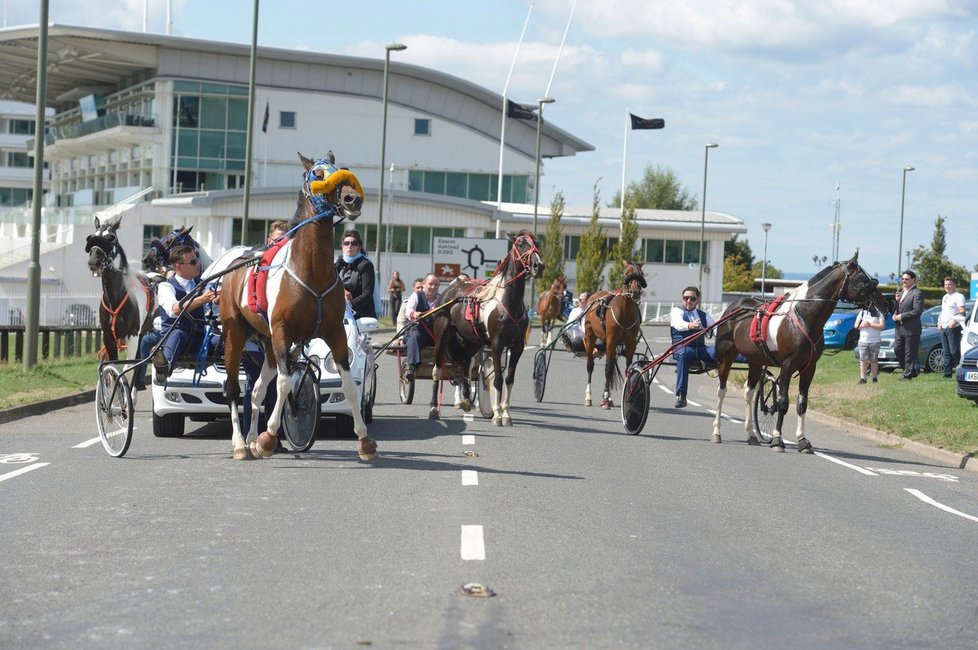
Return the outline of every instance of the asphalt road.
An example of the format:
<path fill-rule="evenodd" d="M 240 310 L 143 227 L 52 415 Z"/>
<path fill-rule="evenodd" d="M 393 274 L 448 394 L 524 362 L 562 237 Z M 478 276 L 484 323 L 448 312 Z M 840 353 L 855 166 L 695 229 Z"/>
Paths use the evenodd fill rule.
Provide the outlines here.
<path fill-rule="evenodd" d="M 532 399 L 530 349 L 519 366 L 513 427 L 500 428 L 446 406 L 441 422 L 426 420 L 428 386 L 420 384 L 414 405 L 399 404 L 391 358 L 381 358 L 379 396 L 370 432 L 381 448 L 372 465 L 358 460 L 353 439 L 324 434 L 307 455 L 280 454 L 264 461 L 232 462 L 228 424 L 191 424 L 184 439 L 153 438 L 146 395 L 141 393 L 135 438 L 125 459 L 111 459 L 97 440 L 93 403 L 84 404 L 0 425 L 0 648 L 129 648 L 138 647 L 293 648 L 414 647 L 433 648 L 974 648 L 977 601 L 971 562 L 978 537 L 978 476 L 909 452 L 848 435 L 809 418 L 808 431 L 819 455 L 781 454 L 744 444 L 741 400 L 730 390 L 722 446 L 709 443 L 715 379 L 695 376 L 689 409 L 674 410 L 672 393 L 653 386 L 650 419 L 642 436 L 625 435 L 617 411 L 583 407 L 584 362 L 559 351 L 552 355 L 544 403 Z M 496 594 L 487 598 L 457 595 L 465 583 L 478 583 Z M 600 361 L 592 391 L 600 395 Z"/>

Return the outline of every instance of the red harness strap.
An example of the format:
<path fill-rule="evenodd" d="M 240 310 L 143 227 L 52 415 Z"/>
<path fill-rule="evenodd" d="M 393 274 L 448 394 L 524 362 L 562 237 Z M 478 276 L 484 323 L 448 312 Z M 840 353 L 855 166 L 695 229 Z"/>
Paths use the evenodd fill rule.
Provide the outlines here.
<path fill-rule="evenodd" d="M 262 255 L 259 266 L 251 270 L 248 277 L 248 306 L 255 313 L 267 313 L 268 301 L 266 290 L 267 286 L 269 268 L 276 254 L 290 240 L 284 237 L 270 245 Z"/>
<path fill-rule="evenodd" d="M 787 294 L 782 294 L 770 302 L 763 305 L 755 310 L 749 332 L 751 342 L 759 345 L 767 342 L 769 321 L 787 297 Z"/>
<path fill-rule="evenodd" d="M 124 296 L 119 305 L 114 309 L 106 304 L 104 294 L 101 301 L 102 308 L 111 315 L 111 333 L 112 337 L 115 342 L 117 350 L 127 350 L 127 345 L 121 341 L 116 331 L 116 327 L 119 315 L 122 309 L 128 300 L 129 296 L 128 291 Z M 97 355 L 99 359 L 104 359 L 107 349 L 104 345 Z"/>

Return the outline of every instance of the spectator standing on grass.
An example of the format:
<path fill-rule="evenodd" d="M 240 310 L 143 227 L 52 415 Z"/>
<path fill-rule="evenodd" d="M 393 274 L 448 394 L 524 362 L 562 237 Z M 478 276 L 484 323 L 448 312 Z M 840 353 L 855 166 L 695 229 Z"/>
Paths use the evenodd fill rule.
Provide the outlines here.
<path fill-rule="evenodd" d="M 881 343 L 881 333 L 884 327 L 884 321 L 883 316 L 864 309 L 857 315 L 855 327 L 859 333 L 859 338 L 857 348 L 860 366 L 860 375 L 859 384 L 867 384 L 867 370 L 871 371 L 872 382 L 877 384 L 879 371 L 878 357 Z"/>
<path fill-rule="evenodd" d="M 916 285 L 916 275 L 913 271 L 908 269 L 901 274 L 902 289 L 895 294 L 896 302 L 894 310 L 894 320 L 896 324 L 894 351 L 897 360 L 904 371 L 900 381 L 909 381 L 917 376 L 918 372 L 915 368 L 922 327 L 920 317 L 923 311 L 924 303 L 923 294 Z"/>
<path fill-rule="evenodd" d="M 956 290 L 956 280 L 949 276 L 944 279 L 944 285 L 945 295 L 942 299 L 940 315 L 938 321 L 938 326 L 941 337 L 944 365 L 944 378 L 951 377 L 960 360 L 960 348 L 965 299 L 963 295 Z"/>

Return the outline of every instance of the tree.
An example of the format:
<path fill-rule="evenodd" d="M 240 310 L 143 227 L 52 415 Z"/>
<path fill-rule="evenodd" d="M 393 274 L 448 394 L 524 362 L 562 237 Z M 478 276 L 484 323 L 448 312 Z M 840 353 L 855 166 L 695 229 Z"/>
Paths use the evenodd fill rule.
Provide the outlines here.
<path fill-rule="evenodd" d="M 605 238 L 603 229 L 598 223 L 600 212 L 599 191 L 597 181 L 593 188 L 592 216 L 588 230 L 581 236 L 577 259 L 577 290 L 580 292 L 584 291 L 593 292 L 601 289 L 603 284 L 603 271 L 606 260 Z"/>
<path fill-rule="evenodd" d="M 565 206 L 565 200 L 562 193 L 558 192 L 553 198 L 550 208 L 550 218 L 546 227 L 543 257 L 545 267 L 543 275 L 537 282 L 537 293 L 547 290 L 556 278 L 565 275 L 563 251 L 563 238 L 561 221 Z"/>
<path fill-rule="evenodd" d="M 634 261 L 636 257 L 636 243 L 638 239 L 638 229 L 635 206 L 627 206 L 623 215 L 621 234 L 611 252 L 610 257 L 612 264 L 608 276 L 608 286 L 613 289 L 619 287 L 623 281 L 624 261 Z"/>
<path fill-rule="evenodd" d="M 682 187 L 675 173 L 672 170 L 650 165 L 646 167 L 641 181 L 629 183 L 626 188 L 624 204 L 635 208 L 650 209 L 679 210 L 695 210 L 699 208 L 698 199 L 687 189 Z M 611 201 L 608 207 L 617 207 L 621 205 L 621 194 L 619 190 Z"/>
<path fill-rule="evenodd" d="M 739 240 L 737 235 L 724 243 L 724 258 L 723 291 L 753 291 L 753 275 L 752 268 L 755 263 L 749 243 L 745 240 Z"/>
<path fill-rule="evenodd" d="M 758 278 L 763 276 L 767 279 L 778 279 L 783 278 L 783 274 L 781 270 L 769 263 L 765 269 L 762 268 L 762 260 L 760 260 L 755 262 L 751 268 L 751 273 L 754 278 Z"/>
<path fill-rule="evenodd" d="M 749 244 L 746 240 L 738 240 L 739 235 L 735 234 L 732 238 L 724 243 L 724 258 L 732 257 L 736 263 L 750 269 L 754 263 L 754 257 Z"/>
<path fill-rule="evenodd" d="M 948 276 L 955 278 L 959 286 L 967 287 L 970 281 L 970 274 L 966 267 L 956 265 L 945 256 L 946 244 L 946 238 L 945 217 L 938 215 L 935 221 L 934 235 L 929 249 L 919 246 L 912 251 L 912 264 L 918 276 L 918 284 L 931 287 L 942 286 L 944 278 Z"/>

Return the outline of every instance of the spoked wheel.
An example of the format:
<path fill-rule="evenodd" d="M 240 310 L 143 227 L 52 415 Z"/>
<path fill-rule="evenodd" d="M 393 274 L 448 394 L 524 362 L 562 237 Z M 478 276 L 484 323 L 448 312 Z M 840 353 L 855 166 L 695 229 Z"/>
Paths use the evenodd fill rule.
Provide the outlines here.
<path fill-rule="evenodd" d="M 534 396 L 537 402 L 542 402 L 545 393 L 547 372 L 548 370 L 547 353 L 546 349 L 538 349 L 534 355 L 533 370 Z"/>
<path fill-rule="evenodd" d="M 622 422 L 627 433 L 637 435 L 643 430 L 648 417 L 650 401 L 650 389 L 642 369 L 645 363 L 637 361 L 631 364 L 626 372 L 621 400 L 621 408 Z"/>
<path fill-rule="evenodd" d="M 402 376 L 399 380 L 399 396 L 402 404 L 412 404 L 415 390 L 415 378 L 406 379 Z"/>
<path fill-rule="evenodd" d="M 133 407 L 129 384 L 116 367 L 110 365 L 101 368 L 96 389 L 96 412 L 99 435 L 104 448 L 112 457 L 122 457 L 127 451 L 130 445 L 133 431 Z"/>
<path fill-rule="evenodd" d="M 493 414 L 492 402 L 494 375 L 494 370 L 491 356 L 482 352 L 481 361 L 479 364 L 479 376 L 476 387 L 480 414 L 486 418 L 492 418 Z"/>
<path fill-rule="evenodd" d="M 283 409 L 282 426 L 285 437 L 292 450 L 299 453 L 308 451 L 314 443 L 320 419 L 320 392 L 317 372 L 307 361 L 299 361 L 293 371 L 293 391 L 288 395 Z"/>
<path fill-rule="evenodd" d="M 754 432 L 760 441 L 770 443 L 773 438 L 774 432 L 777 425 L 779 389 L 778 384 L 772 375 L 765 371 L 761 376 L 755 391 L 752 407 Z"/>

